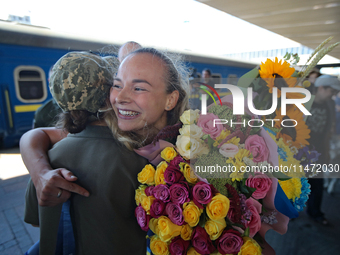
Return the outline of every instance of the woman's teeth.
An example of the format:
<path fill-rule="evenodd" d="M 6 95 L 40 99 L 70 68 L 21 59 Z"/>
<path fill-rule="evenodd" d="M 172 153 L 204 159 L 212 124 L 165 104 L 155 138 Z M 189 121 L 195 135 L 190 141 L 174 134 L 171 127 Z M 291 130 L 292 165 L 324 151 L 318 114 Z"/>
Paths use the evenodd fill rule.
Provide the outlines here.
<path fill-rule="evenodd" d="M 138 112 L 131 111 L 127 111 L 119 110 L 119 112 L 121 115 L 128 116 L 135 116 L 139 114 Z"/>

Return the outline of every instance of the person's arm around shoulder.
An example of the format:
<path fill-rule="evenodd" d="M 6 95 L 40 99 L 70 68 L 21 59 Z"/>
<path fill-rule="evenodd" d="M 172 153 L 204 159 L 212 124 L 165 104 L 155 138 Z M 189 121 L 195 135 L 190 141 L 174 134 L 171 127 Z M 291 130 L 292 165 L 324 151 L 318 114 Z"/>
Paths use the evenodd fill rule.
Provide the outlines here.
<path fill-rule="evenodd" d="M 70 196 L 72 191 L 84 196 L 89 196 L 89 192 L 73 182 L 77 180 L 73 173 L 63 168 L 53 170 L 49 163 L 47 152 L 52 146 L 54 144 L 66 137 L 67 133 L 62 132 L 60 129 L 52 128 L 41 128 L 28 131 L 20 138 L 20 151 L 23 161 L 29 172 L 36 189 L 39 205 L 44 206 L 53 206 L 65 202 Z"/>

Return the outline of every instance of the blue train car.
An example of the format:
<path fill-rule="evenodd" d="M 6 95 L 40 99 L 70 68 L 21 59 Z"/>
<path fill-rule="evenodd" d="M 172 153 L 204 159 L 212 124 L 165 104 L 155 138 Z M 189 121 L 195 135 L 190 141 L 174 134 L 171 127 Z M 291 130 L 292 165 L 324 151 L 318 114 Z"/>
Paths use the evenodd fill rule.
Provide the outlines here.
<path fill-rule="evenodd" d="M 52 97 L 48 87 L 48 73 L 50 68 L 58 59 L 69 51 L 82 50 L 102 51 L 107 47 L 118 47 L 122 43 L 112 42 L 100 42 L 84 38 L 74 37 L 56 33 L 46 28 L 27 26 L 0 21 L 0 136 L 0 147 L 11 147 L 17 145 L 22 134 L 31 129 L 35 111 L 39 107 Z M 207 56 L 184 53 L 186 63 L 200 74 L 205 67 L 211 69 L 215 78 L 218 78 L 221 83 L 229 83 L 233 84 L 238 78 L 257 65 L 249 63 L 223 58 L 214 58 Z"/>

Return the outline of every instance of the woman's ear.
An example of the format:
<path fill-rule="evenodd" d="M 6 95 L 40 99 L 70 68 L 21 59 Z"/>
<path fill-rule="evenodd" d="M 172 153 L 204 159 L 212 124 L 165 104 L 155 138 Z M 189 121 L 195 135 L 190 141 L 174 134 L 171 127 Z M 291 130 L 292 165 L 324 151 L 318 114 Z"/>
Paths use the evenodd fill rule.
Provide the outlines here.
<path fill-rule="evenodd" d="M 168 111 L 172 110 L 177 104 L 179 97 L 179 92 L 176 90 L 173 91 L 173 92 L 167 95 L 167 100 L 165 106 L 165 110 Z"/>

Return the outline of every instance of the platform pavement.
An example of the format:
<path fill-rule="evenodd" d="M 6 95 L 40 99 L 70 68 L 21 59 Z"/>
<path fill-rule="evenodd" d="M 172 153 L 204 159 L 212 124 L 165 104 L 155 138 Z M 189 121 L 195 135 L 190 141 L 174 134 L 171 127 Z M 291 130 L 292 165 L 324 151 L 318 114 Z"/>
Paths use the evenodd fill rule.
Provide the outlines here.
<path fill-rule="evenodd" d="M 29 178 L 27 171 L 22 163 L 18 148 L 14 148 L 9 150 L 0 150 L 0 255 L 11 255 L 24 254 L 31 245 L 39 239 L 39 229 L 33 227 L 23 222 L 24 206 L 24 196 L 27 182 Z M 310 255 L 339 254 L 340 248 L 340 179 L 336 184 L 332 196 L 324 191 L 324 197 L 323 210 L 331 223 L 330 226 L 323 226 L 309 219 L 305 212 L 301 212 L 299 218 L 292 221 L 289 224 L 288 232 L 282 236 L 273 231 L 268 231 L 266 235 L 266 240 L 276 251 L 276 255 Z"/>
<path fill-rule="evenodd" d="M 24 209 L 24 196 L 29 176 L 27 171 L 23 164 L 18 147 L 6 150 L 0 150 L 0 255 L 15 255 L 24 254 L 39 238 L 39 229 L 27 224 L 23 221 Z"/>

